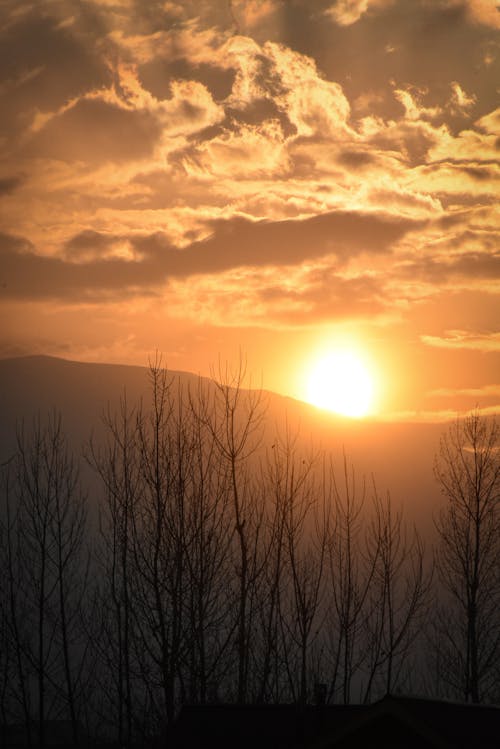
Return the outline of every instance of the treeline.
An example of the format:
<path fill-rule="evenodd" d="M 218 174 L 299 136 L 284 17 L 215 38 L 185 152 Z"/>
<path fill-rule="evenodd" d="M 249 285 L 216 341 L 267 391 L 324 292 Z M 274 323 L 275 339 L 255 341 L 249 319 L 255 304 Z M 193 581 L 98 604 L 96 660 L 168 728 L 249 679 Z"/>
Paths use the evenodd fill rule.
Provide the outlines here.
<path fill-rule="evenodd" d="M 44 746 L 48 719 L 70 720 L 75 746 L 84 734 L 107 737 L 126 746 L 164 733 L 184 702 L 366 702 L 392 690 L 477 701 L 500 699 L 500 477 L 497 423 L 473 414 L 444 435 L 435 470 L 444 494 L 441 512 L 436 514 L 439 546 L 426 549 L 416 530 L 406 528 L 401 510 L 358 477 L 346 458 L 339 467 L 326 455 L 303 452 L 289 432 L 264 440 L 265 405 L 259 392 L 242 389 L 244 370 L 221 373 L 220 382 L 185 390 L 158 364 L 151 367 L 149 405 L 122 403 L 118 412 L 104 415 L 106 438 L 87 444 L 83 457 L 100 478 L 100 496 L 88 497 L 81 487 L 78 460 L 69 449 L 59 414 L 18 432 L 16 453 L 3 469 L 0 574 L 0 720 L 4 726 L 22 722 L 33 745 Z"/>

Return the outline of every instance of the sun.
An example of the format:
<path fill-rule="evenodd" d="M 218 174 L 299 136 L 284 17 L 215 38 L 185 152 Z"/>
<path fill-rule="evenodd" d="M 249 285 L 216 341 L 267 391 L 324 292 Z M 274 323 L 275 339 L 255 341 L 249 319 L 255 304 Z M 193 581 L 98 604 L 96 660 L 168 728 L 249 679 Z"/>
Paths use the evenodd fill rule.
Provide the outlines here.
<path fill-rule="evenodd" d="M 367 367 L 359 356 L 348 350 L 338 350 L 318 360 L 313 366 L 308 379 L 307 388 L 307 401 L 312 404 L 324 409 L 349 417 L 358 418 L 368 415 L 372 409 L 374 392 L 373 379 Z"/>

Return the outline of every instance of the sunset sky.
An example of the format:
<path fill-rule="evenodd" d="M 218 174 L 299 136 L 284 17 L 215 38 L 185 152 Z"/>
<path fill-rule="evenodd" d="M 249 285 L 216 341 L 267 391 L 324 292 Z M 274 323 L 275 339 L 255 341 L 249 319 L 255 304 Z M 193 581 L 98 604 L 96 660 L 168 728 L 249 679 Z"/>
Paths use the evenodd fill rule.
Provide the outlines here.
<path fill-rule="evenodd" d="M 216 360 L 235 361 L 241 349 L 257 382 L 280 393 L 305 399 L 308 373 L 315 359 L 341 348 L 358 352 L 375 380 L 374 416 L 386 419 L 436 419 L 476 406 L 500 412 L 500 253 L 499 249 L 500 13 L 495 0 L 173 0 L 4 0 L 1 6 L 0 357 L 40 353 L 81 360 L 145 365 L 157 349 L 170 367 L 208 375 Z"/>

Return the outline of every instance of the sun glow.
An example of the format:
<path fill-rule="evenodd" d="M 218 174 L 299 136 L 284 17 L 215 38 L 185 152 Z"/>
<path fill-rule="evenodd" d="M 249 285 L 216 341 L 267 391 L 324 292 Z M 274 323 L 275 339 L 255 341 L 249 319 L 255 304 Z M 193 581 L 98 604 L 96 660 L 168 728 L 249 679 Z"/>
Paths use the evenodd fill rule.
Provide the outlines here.
<path fill-rule="evenodd" d="M 359 356 L 347 350 L 332 353 L 318 360 L 314 365 L 309 375 L 307 387 L 307 401 L 323 409 L 332 411 L 339 414 L 355 418 L 366 416 L 372 409 L 374 392 L 373 379 L 367 367 Z"/>

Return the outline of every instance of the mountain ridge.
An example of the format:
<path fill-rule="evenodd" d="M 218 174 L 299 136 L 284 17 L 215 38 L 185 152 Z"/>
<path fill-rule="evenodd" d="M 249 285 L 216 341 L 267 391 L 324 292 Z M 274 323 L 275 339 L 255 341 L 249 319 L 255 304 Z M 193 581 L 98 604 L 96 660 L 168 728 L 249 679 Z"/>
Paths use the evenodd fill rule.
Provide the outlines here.
<path fill-rule="evenodd" d="M 353 420 L 322 412 L 313 405 L 263 389 L 262 396 L 266 403 L 266 426 L 271 433 L 286 429 L 297 438 L 297 448 L 308 453 L 322 451 L 331 456 L 341 474 L 344 456 L 352 463 L 357 476 L 366 477 L 368 485 L 374 475 L 379 493 L 390 492 L 395 500 L 411 510 L 409 515 L 417 517 L 427 525 L 440 495 L 433 477 L 433 464 L 444 425 L 406 422 L 379 422 L 372 420 Z M 22 421 L 28 428 L 38 413 L 42 417 L 54 409 L 62 414 L 64 428 L 72 448 L 78 451 L 95 434 L 99 440 L 103 434 L 102 415 L 119 409 L 120 398 L 126 396 L 127 404 L 133 406 L 141 401 L 147 404 L 148 390 L 148 366 L 84 362 L 37 354 L 0 359 L 0 463 L 5 462 L 15 448 L 16 430 Z M 182 384 L 197 383 L 200 377 L 195 373 L 167 369 L 167 373 Z M 203 381 L 209 384 L 212 380 L 202 376 Z"/>

